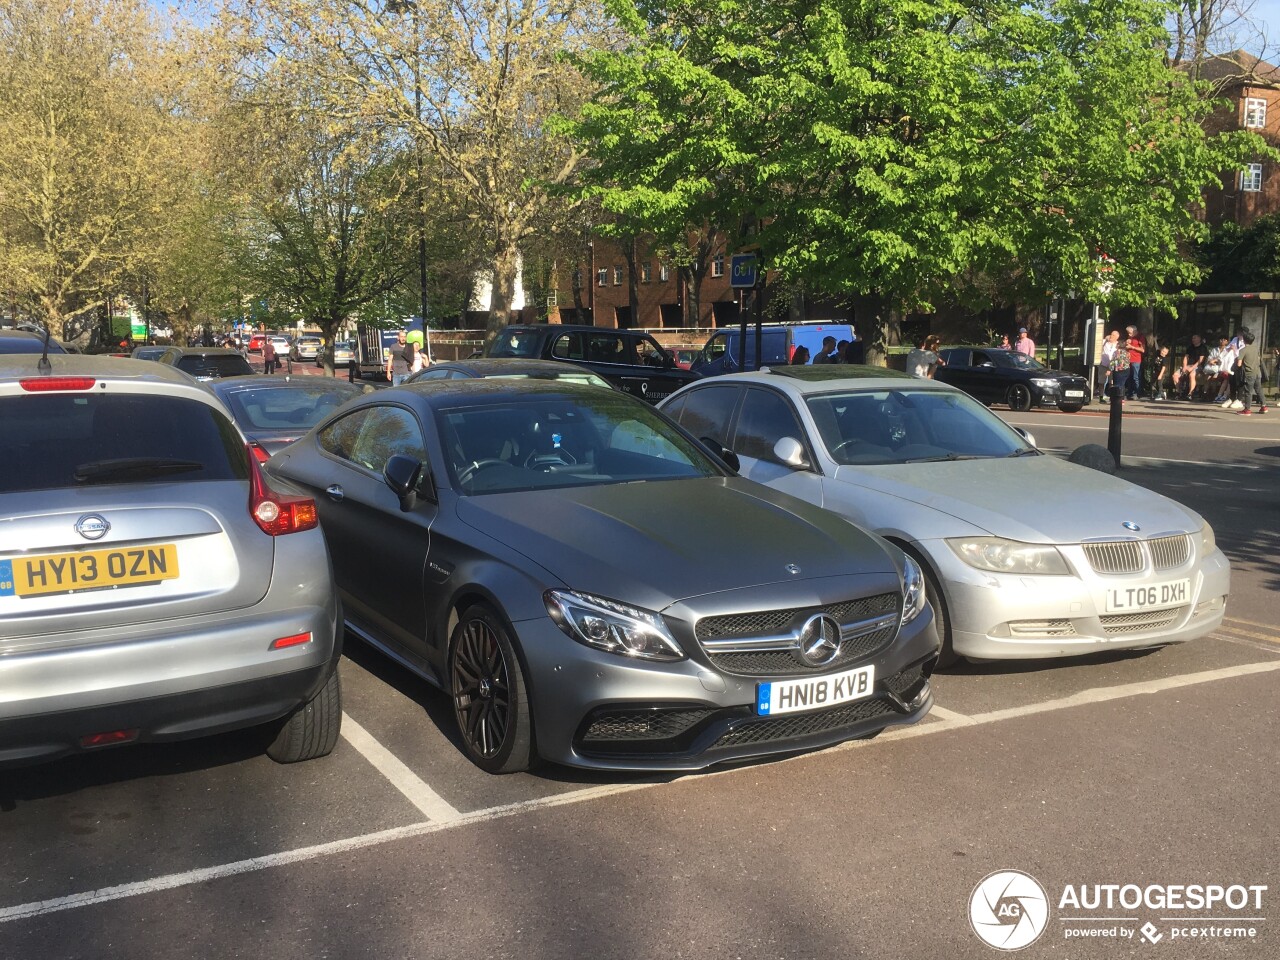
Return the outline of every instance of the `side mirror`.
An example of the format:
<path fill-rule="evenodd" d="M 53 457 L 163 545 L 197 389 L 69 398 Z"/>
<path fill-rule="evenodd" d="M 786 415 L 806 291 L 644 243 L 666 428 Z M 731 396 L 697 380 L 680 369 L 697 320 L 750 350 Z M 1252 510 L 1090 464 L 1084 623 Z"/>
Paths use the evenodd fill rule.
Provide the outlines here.
<path fill-rule="evenodd" d="M 779 439 L 773 447 L 774 456 L 783 464 L 797 470 L 810 468 L 810 464 L 805 454 L 803 446 L 798 440 L 792 437 L 787 436 Z"/>
<path fill-rule="evenodd" d="M 392 456 L 384 467 L 383 474 L 384 480 L 388 486 L 399 498 L 401 512 L 410 512 L 416 507 L 420 493 L 428 502 L 435 502 L 435 492 L 434 483 L 429 470 L 425 469 L 423 463 L 411 457 L 397 454 Z"/>
<path fill-rule="evenodd" d="M 700 437 L 700 442 L 712 455 L 718 459 L 734 473 L 739 473 L 741 468 L 740 461 L 736 453 L 724 447 L 714 438 L 706 437 Z"/>
<path fill-rule="evenodd" d="M 1020 427 L 1014 427 L 1015 431 L 1029 444 L 1034 447 L 1038 447 L 1036 441 L 1033 435 L 1026 430 Z"/>

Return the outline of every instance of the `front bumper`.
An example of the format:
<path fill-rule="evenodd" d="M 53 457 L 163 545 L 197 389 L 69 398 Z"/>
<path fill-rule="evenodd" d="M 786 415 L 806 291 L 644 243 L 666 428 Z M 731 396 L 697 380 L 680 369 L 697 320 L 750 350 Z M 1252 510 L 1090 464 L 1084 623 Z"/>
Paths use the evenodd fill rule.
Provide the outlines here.
<path fill-rule="evenodd" d="M 1035 405 L 1047 408 L 1069 407 L 1087 405 L 1091 399 L 1091 392 L 1087 383 L 1082 381 L 1078 383 L 1055 383 L 1048 386 L 1032 385 L 1033 393 L 1035 397 Z M 1068 390 L 1082 392 L 1082 397 L 1067 397 L 1065 393 Z"/>
<path fill-rule="evenodd" d="M 1101 576 L 1091 573 L 1066 576 L 1023 576 L 983 572 L 962 563 L 944 542 L 934 541 L 917 545 L 933 560 L 945 593 L 955 653 L 975 659 L 995 660 L 1067 657 L 1184 642 L 1204 636 L 1221 625 L 1230 588 L 1230 567 L 1226 558 L 1218 549 L 1180 571 L 1135 575 L 1131 577 Z M 1114 586 L 1144 586 L 1182 578 L 1190 579 L 1190 601 L 1178 607 L 1131 614 L 1106 614 L 1104 592 Z M 1070 565 L 1078 571 L 1086 569 L 1076 547 L 1062 547 Z"/>
<path fill-rule="evenodd" d="M 889 726 L 916 722 L 925 716 L 933 703 L 928 677 L 936 661 L 938 641 L 931 608 L 926 608 L 887 648 L 866 659 L 842 664 L 834 673 L 872 662 L 876 668 L 875 695 L 829 708 L 764 717 L 754 714 L 758 679 L 723 674 L 693 659 L 666 664 L 633 661 L 574 642 L 547 618 L 514 623 L 527 666 L 537 750 L 544 759 L 572 766 L 614 771 L 697 770 L 728 762 L 814 749 L 872 735 Z"/>

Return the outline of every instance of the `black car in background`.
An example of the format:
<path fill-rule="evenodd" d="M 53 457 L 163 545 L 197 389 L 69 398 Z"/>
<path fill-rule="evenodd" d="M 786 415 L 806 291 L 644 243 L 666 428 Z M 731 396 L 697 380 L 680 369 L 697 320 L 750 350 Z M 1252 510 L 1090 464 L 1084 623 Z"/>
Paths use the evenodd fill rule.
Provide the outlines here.
<path fill-rule="evenodd" d="M 1006 404 L 1014 411 L 1025 411 L 1041 407 L 1056 408 L 1069 413 L 1080 411 L 1090 400 L 1089 382 L 1079 375 L 1050 369 L 1034 358 L 1015 351 L 983 346 L 961 346 L 941 350 L 940 356 L 944 363 L 938 366 L 934 378 L 959 388 L 985 404 Z"/>
<path fill-rule="evenodd" d="M 256 377 L 233 377 L 211 382 L 207 385 L 223 402 L 246 437 L 255 456 L 261 462 L 303 435 L 313 426 L 348 401 L 372 389 L 333 378 L 305 377 L 297 378 Z"/>
<path fill-rule="evenodd" d="M 698 374 L 680 368 L 669 353 L 644 331 L 601 328 L 590 326 L 551 324 L 547 325 L 512 325 L 504 328 L 486 349 L 484 357 L 559 360 L 579 365 L 602 377 L 623 391 L 652 404 L 657 403 L 685 384 L 699 378 Z"/>
<path fill-rule="evenodd" d="M 177 367 L 198 380 L 205 380 L 254 375 L 255 371 L 245 358 L 236 350 L 220 347 L 169 347 L 159 356 L 155 358 L 157 362 Z"/>

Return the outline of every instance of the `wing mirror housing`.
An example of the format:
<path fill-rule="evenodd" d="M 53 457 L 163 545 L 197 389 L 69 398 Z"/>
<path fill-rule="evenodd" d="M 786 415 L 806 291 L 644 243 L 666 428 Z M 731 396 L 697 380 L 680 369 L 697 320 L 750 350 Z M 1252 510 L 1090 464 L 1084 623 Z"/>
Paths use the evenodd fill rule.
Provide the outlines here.
<path fill-rule="evenodd" d="M 782 464 L 797 470 L 808 469 L 810 465 L 802 444 L 793 437 L 786 436 L 779 439 L 772 448 L 775 456 Z"/>
<path fill-rule="evenodd" d="M 437 494 L 433 477 L 429 469 L 424 463 L 408 456 L 398 454 L 392 456 L 384 466 L 383 477 L 388 487 L 398 496 L 401 512 L 410 512 L 416 507 L 420 499 L 433 503 L 437 502 Z"/>
<path fill-rule="evenodd" d="M 1034 437 L 1031 433 L 1024 429 L 1019 427 L 1014 427 L 1015 431 L 1029 444 L 1034 447 L 1038 447 L 1038 446 Z"/>
<path fill-rule="evenodd" d="M 733 451 L 726 448 L 713 438 L 709 437 L 702 437 L 698 440 L 706 449 L 710 453 L 727 467 L 735 474 L 740 472 L 741 467 L 739 458 Z"/>

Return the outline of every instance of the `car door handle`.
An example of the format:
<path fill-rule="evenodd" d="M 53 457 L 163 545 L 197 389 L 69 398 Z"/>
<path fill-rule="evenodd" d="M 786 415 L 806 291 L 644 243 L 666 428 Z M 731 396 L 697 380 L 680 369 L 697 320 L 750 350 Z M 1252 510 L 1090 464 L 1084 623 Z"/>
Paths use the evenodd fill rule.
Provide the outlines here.
<path fill-rule="evenodd" d="M 342 487 L 336 483 L 326 488 L 326 493 L 329 498 L 338 503 L 344 499 L 344 493 Z"/>

